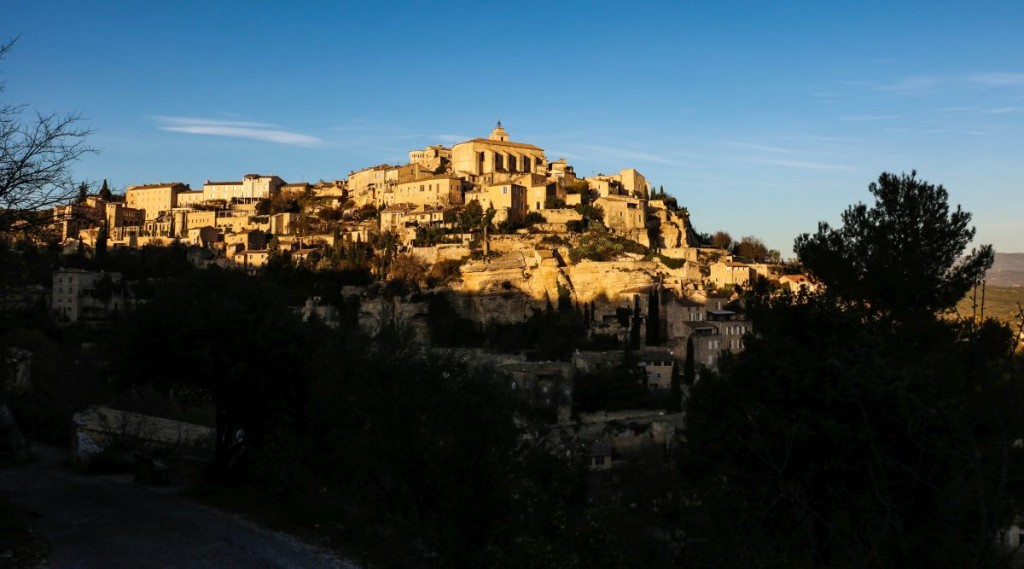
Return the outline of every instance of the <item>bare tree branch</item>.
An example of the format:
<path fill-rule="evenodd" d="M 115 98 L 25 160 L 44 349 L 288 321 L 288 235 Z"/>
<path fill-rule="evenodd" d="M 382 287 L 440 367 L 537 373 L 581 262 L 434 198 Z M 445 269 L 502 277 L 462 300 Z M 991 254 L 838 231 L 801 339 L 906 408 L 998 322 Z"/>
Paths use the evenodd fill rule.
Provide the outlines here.
<path fill-rule="evenodd" d="M 80 114 L 41 113 L 21 104 L 2 102 L 0 106 L 0 237 L 51 223 L 51 216 L 43 210 L 70 201 L 76 194 L 77 188 L 72 176 L 72 164 L 86 154 L 97 151 L 85 143 L 92 131 L 82 125 L 83 120 Z M 16 38 L 0 46 L 0 61 L 4 58 L 16 42 Z M 0 83 L 0 94 L 4 87 Z"/>

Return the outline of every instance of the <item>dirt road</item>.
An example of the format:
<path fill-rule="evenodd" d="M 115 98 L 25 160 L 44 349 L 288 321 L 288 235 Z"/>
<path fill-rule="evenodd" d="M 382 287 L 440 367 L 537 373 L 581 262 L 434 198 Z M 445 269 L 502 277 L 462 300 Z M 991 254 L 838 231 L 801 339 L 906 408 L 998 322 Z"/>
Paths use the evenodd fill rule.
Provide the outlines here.
<path fill-rule="evenodd" d="M 0 470 L 0 493 L 13 503 L 38 515 L 37 528 L 50 544 L 50 554 L 45 566 L 53 569 L 76 568 L 331 568 L 358 569 L 357 565 L 236 516 L 204 508 L 171 491 L 145 488 L 123 480 L 78 475 L 64 466 L 67 451 L 36 445 L 32 449 L 39 460 L 28 465 Z"/>

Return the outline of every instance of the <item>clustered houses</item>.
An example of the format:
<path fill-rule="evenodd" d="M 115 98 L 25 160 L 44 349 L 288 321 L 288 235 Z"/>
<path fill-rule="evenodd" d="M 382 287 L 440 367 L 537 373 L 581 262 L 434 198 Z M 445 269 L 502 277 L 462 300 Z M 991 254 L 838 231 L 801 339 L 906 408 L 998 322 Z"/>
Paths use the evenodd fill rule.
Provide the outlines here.
<path fill-rule="evenodd" d="M 144 210 L 134 207 L 122 200 L 106 200 L 96 196 L 87 196 L 82 202 L 56 207 L 53 212 L 53 220 L 63 239 L 78 238 L 84 232 L 88 242 L 93 243 L 101 227 L 105 227 L 111 239 L 126 239 L 140 232 L 145 216 Z"/>
<path fill-rule="evenodd" d="M 580 179 L 565 159 L 549 161 L 540 147 L 512 141 L 500 122 L 487 138 L 410 151 L 408 164 L 375 166 L 351 173 L 346 180 L 290 183 L 275 175 L 247 174 L 239 181 L 208 181 L 197 191 L 181 182 L 129 186 L 123 198 L 89 196 L 54 210 L 53 217 L 68 250 L 97 246 L 101 236 L 109 248 L 185 243 L 189 261 L 200 267 L 215 264 L 255 273 L 276 257 L 272 248 L 289 251 L 291 261 L 312 266 L 324 260 L 325 249 L 343 241 L 369 243 L 382 232 L 394 233 L 400 250 L 423 262 L 460 261 L 460 277 L 444 285 L 454 313 L 476 325 L 520 322 L 566 293 L 585 323 L 585 338 L 641 348 L 631 351 L 576 353 L 572 363 L 528 362 L 525 353 L 510 363 L 504 353 L 499 368 L 513 390 L 560 426 L 568 423 L 573 375 L 629 358 L 644 371 L 645 385 L 659 398 L 671 391 L 691 351 L 696 372 L 717 367 L 723 354 L 740 351 L 751 326 L 731 289 L 750 285 L 760 277 L 776 280 L 769 267 L 732 257 L 726 250 L 699 247 L 687 213 L 662 199 L 651 199 L 647 179 L 634 168 Z M 643 416 L 607 415 L 582 418 L 589 432 L 562 430 L 556 445 L 588 454 L 593 468 L 608 468 L 614 455 L 644 440 L 670 441 L 677 419 L 648 414 Z M 65 269 L 54 274 L 51 307 L 60 322 L 103 327 L 130 299 L 119 275 Z M 430 302 L 421 298 L 385 298 L 354 286 L 341 291 L 344 298 L 357 300 L 359 326 L 370 332 L 380 329 L 387 318 L 400 319 L 428 343 L 432 332 L 416 329 L 429 320 Z M 620 246 L 629 239 L 659 254 L 622 252 L 609 262 L 571 256 L 588 236 L 605 234 L 569 228 L 598 211 L 575 207 L 585 204 L 599 208 L 604 226 Z M 474 201 L 502 234 L 463 234 L 473 217 L 465 214 Z M 336 309 L 311 296 L 297 312 L 339 326 Z M 816 293 L 818 284 L 799 274 L 775 281 L 793 293 Z M 612 427 L 624 420 L 643 427 L 619 432 Z M 472 255 L 478 238 L 485 255 Z M 525 222 L 534 224 L 529 230 L 516 228 Z"/>
<path fill-rule="evenodd" d="M 655 346 L 662 351 L 643 354 L 651 389 L 667 389 L 690 344 L 698 367 L 715 368 L 722 353 L 739 351 L 751 325 L 727 298 L 732 286 L 747 286 L 760 276 L 770 277 L 768 265 L 745 263 L 722 250 L 697 248 L 686 213 L 649 196 L 649 182 L 635 168 L 580 179 L 565 159 L 549 161 L 541 147 L 512 141 L 500 121 L 487 138 L 476 138 L 449 147 L 437 145 L 409 152 L 408 164 L 375 166 L 351 173 L 346 180 L 290 183 L 275 175 L 248 174 L 238 181 L 207 181 L 198 191 L 181 182 L 129 186 L 123 198 L 102 199 L 91 195 L 53 212 L 63 238 L 94 246 L 102 233 L 109 247 L 138 247 L 149 244 L 185 243 L 190 247 L 188 259 L 200 267 L 212 263 L 256 272 L 273 258 L 272 246 L 291 252 L 292 261 L 312 263 L 321 258 L 317 248 L 343 241 L 371 242 L 373 235 L 390 230 L 404 249 L 434 262 L 450 252 L 465 250 L 471 236 L 457 233 L 462 209 L 476 201 L 481 211 L 493 212 L 492 223 L 514 227 L 534 211 L 544 220 L 539 233 L 565 233 L 568 223 L 582 219 L 575 206 L 589 203 L 599 207 L 608 232 L 651 248 L 680 267 L 665 276 L 665 264 L 639 275 L 639 257 L 617 269 L 565 263 L 569 251 L 564 245 L 546 246 L 507 235 L 507 244 L 486 242 L 485 249 L 494 257 L 481 264 L 468 263 L 462 270 L 461 291 L 483 295 L 500 283 L 500 296 L 518 289 L 540 299 L 564 283 L 577 283 L 573 301 L 584 308 L 590 335 Z M 120 277 L 69 271 L 54 276 L 52 309 L 66 322 L 80 321 L 86 311 L 94 321 L 124 300 L 116 295 Z M 449 232 L 441 247 L 415 247 L 427 228 Z M 814 293 L 816 284 L 798 275 L 783 278 L 781 287 Z M 511 321 L 529 315 L 529 309 L 504 307 L 498 315 Z M 492 316 L 472 313 L 472 306 L 463 315 L 484 323 Z M 585 288 L 604 287 L 585 298 Z M 725 296 L 708 295 L 707 290 L 725 291 Z M 448 258 L 464 260 L 468 251 Z"/>
<path fill-rule="evenodd" d="M 420 227 L 453 228 L 460 208 L 476 200 L 484 211 L 494 209 L 493 223 L 521 224 L 530 211 L 558 219 L 574 212 L 564 208 L 583 203 L 582 191 L 590 192 L 604 212 L 605 222 L 611 231 L 649 246 L 648 219 L 658 208 L 647 208 L 648 182 L 634 169 L 624 169 L 618 174 L 579 179 L 564 158 L 550 163 L 541 147 L 512 141 L 500 122 L 487 138 L 477 138 L 448 147 L 437 145 L 409 152 L 409 163 L 395 166 L 384 164 L 349 173 L 348 180 L 311 184 L 286 182 L 276 175 L 247 174 L 239 181 L 208 181 L 197 191 L 181 181 L 129 186 L 120 202 L 89 196 L 85 201 L 55 209 L 54 218 L 64 239 L 78 239 L 93 246 L 104 224 L 109 247 L 132 247 L 176 241 L 216 250 L 217 257 L 254 269 L 268 256 L 260 252 L 271 239 L 251 239 L 252 232 L 261 232 L 297 249 L 305 242 L 331 242 L 337 237 L 366 240 L 373 231 L 391 230 L 398 234 L 404 247 L 412 244 Z M 302 218 L 316 216 L 325 210 L 344 210 L 345 216 L 329 234 L 310 233 Z M 301 208 L 266 207 L 307 197 Z"/>

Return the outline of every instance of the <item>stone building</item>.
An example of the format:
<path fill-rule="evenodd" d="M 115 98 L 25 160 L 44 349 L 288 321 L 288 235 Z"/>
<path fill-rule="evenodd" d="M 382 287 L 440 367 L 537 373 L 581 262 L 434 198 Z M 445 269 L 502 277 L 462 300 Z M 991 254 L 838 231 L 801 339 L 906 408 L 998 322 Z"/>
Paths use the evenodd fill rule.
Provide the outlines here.
<path fill-rule="evenodd" d="M 575 181 L 577 178 L 572 166 L 568 164 L 565 158 L 561 158 L 550 163 L 548 175 L 553 178 L 560 180 L 566 183 Z"/>
<path fill-rule="evenodd" d="M 138 234 L 142 227 L 145 214 L 143 210 L 129 207 L 122 201 L 108 201 L 96 196 L 88 196 L 84 201 L 56 207 L 53 212 L 53 219 L 58 226 L 63 239 L 79 237 L 84 231 L 92 229 L 94 235 L 102 224 L 106 224 L 109 238 L 113 241 L 121 241 L 132 235 Z"/>
<path fill-rule="evenodd" d="M 438 205 L 460 205 L 464 203 L 464 193 L 473 188 L 465 180 L 445 175 L 431 176 L 398 183 L 377 194 L 378 207 L 386 207 L 393 204 Z"/>
<path fill-rule="evenodd" d="M 51 308 L 63 323 L 82 323 L 88 325 L 99 325 L 105 323 L 112 311 L 120 310 L 124 304 L 123 295 L 119 292 L 121 280 L 121 273 L 92 272 L 79 269 L 64 269 L 55 271 L 53 276 Z"/>
<path fill-rule="evenodd" d="M 246 174 L 241 181 L 213 182 L 208 180 L 203 187 L 204 201 L 222 200 L 229 203 L 232 199 L 246 199 L 253 200 L 269 198 L 276 194 L 285 183 L 280 177 L 273 175 L 266 176 L 257 174 Z"/>
<path fill-rule="evenodd" d="M 547 175 L 547 161 L 543 149 L 529 144 L 510 142 L 508 134 L 499 122 L 487 139 L 479 138 L 454 145 L 452 149 L 452 170 L 456 175 L 468 177 L 471 181 L 482 184 L 489 184 L 506 180 L 511 175 L 529 173 Z"/>
<path fill-rule="evenodd" d="M 534 173 L 529 173 L 516 176 L 511 180 L 526 188 L 526 198 L 528 210 L 533 211 L 540 211 L 547 208 L 548 200 L 552 198 L 564 203 L 566 198 L 566 192 L 564 186 L 556 179 Z"/>
<path fill-rule="evenodd" d="M 755 274 L 756 274 L 748 264 L 731 261 L 720 261 L 710 265 L 710 279 L 718 287 L 735 285 L 742 286 L 747 286 Z"/>
<path fill-rule="evenodd" d="M 596 199 L 594 205 L 601 208 L 604 213 L 604 223 L 613 232 L 624 236 L 646 246 L 650 245 L 647 230 L 646 199 L 617 195 L 610 195 Z"/>
<path fill-rule="evenodd" d="M 414 150 L 409 152 L 409 162 L 421 165 L 425 168 L 434 172 L 440 171 L 450 163 L 452 155 L 452 149 L 439 145 L 434 145 L 422 150 Z"/>
<path fill-rule="evenodd" d="M 202 190 L 190 190 L 181 192 L 177 196 L 176 207 L 181 208 L 189 208 L 194 207 L 203 203 L 206 201 L 205 194 Z"/>
<path fill-rule="evenodd" d="M 191 190 L 188 186 L 179 182 L 174 183 L 168 183 L 132 186 L 127 189 L 125 195 L 127 207 L 144 210 L 144 220 L 153 220 L 158 218 L 161 213 L 170 211 L 177 206 L 177 194 Z"/>
<path fill-rule="evenodd" d="M 521 185 L 506 182 L 502 183 L 485 185 L 479 189 L 465 194 L 466 203 L 474 200 L 478 201 L 485 212 L 492 207 L 496 212 L 493 222 L 498 223 L 503 221 L 514 222 L 521 222 L 526 213 L 527 208 L 526 195 L 526 188 Z"/>

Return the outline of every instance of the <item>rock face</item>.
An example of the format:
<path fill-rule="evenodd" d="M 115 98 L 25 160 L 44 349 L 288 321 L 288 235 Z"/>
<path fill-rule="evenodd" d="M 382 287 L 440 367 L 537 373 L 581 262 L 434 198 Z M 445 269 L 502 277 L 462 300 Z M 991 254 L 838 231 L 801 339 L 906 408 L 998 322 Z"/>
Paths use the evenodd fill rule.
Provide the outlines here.
<path fill-rule="evenodd" d="M 463 316 L 478 322 L 516 322 L 525 319 L 535 310 L 545 309 L 548 303 L 556 304 L 560 294 L 567 294 L 574 304 L 593 303 L 599 312 L 611 311 L 620 306 L 632 306 L 634 296 L 660 283 L 668 281 L 683 282 L 688 278 L 686 269 L 670 270 L 659 262 L 642 260 L 603 262 L 584 261 L 567 267 L 558 260 L 567 256 L 564 252 L 556 256 L 553 262 L 546 262 L 533 251 L 519 250 L 490 261 L 469 263 L 463 267 L 461 283 L 453 285 L 452 289 Z"/>
<path fill-rule="evenodd" d="M 478 324 L 504 324 L 522 322 L 536 312 L 556 305 L 563 294 L 576 306 L 588 305 L 592 319 L 610 320 L 627 308 L 630 314 L 639 309 L 646 314 L 647 292 L 660 287 L 671 289 L 681 294 L 701 277 L 696 262 L 685 258 L 694 257 L 686 247 L 680 248 L 679 268 L 670 268 L 657 258 L 647 259 L 642 255 L 626 254 L 616 261 L 600 262 L 586 260 L 568 265 L 569 248 L 545 246 L 538 234 L 492 236 L 490 244 L 492 256 L 486 259 L 465 261 L 461 268 L 461 279 L 431 294 L 443 294 L 457 314 Z M 370 334 L 375 334 L 395 322 L 417 337 L 428 338 L 429 302 L 421 295 L 398 297 L 370 296 L 352 291 L 360 296 L 359 325 Z M 426 248 L 414 252 L 422 259 L 441 260 L 440 249 Z M 681 234 L 678 240 L 686 242 Z"/>

